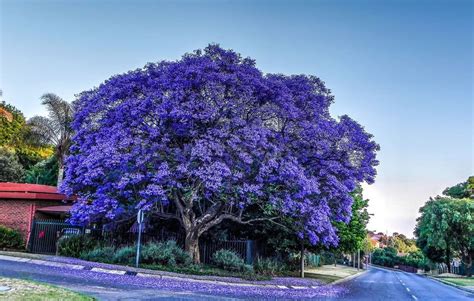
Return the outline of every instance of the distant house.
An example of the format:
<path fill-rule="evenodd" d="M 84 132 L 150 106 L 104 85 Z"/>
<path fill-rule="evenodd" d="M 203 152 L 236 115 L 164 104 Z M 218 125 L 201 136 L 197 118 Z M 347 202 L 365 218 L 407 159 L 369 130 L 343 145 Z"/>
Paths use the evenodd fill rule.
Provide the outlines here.
<path fill-rule="evenodd" d="M 64 219 L 69 212 L 71 207 L 72 200 L 67 198 L 58 192 L 56 187 L 43 185 L 18 183 L 0 183 L 0 224 L 19 231 L 23 236 L 27 245 L 32 229 L 34 219 Z"/>
<path fill-rule="evenodd" d="M 384 234 L 380 232 L 379 233 L 375 233 L 371 231 L 368 232 L 368 237 L 371 244 L 374 248 L 382 248 L 386 247 L 386 244 L 384 242 Z"/>

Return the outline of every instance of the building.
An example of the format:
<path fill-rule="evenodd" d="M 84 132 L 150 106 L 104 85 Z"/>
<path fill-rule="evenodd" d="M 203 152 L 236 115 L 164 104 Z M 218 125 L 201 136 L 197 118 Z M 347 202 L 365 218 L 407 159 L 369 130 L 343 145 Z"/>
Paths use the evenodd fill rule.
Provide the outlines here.
<path fill-rule="evenodd" d="M 35 219 L 45 219 L 60 220 L 66 217 L 71 207 L 72 200 L 67 198 L 58 192 L 56 187 L 43 185 L 18 183 L 0 183 L 0 225 L 17 230 L 21 233 L 25 240 L 27 246 Z"/>
<path fill-rule="evenodd" d="M 368 237 L 371 244 L 373 248 L 382 248 L 386 247 L 387 236 L 381 232 L 377 233 L 376 233 L 373 231 L 368 231 Z"/>

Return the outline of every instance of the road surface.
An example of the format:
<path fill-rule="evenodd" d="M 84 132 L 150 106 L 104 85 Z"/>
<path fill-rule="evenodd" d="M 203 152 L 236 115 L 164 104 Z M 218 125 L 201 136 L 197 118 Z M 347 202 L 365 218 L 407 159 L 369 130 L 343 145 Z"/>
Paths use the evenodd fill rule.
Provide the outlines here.
<path fill-rule="evenodd" d="M 176 290 L 160 287 L 134 277 L 123 275 L 107 275 L 91 271 L 71 270 L 60 268 L 42 266 L 31 263 L 0 260 L 0 276 L 34 280 L 55 285 L 93 296 L 101 300 L 227 300 L 250 299 L 242 293 L 243 287 L 233 290 L 232 297 L 227 297 L 193 292 L 192 290 L 176 292 Z M 345 288 L 342 295 L 335 297 L 323 298 L 319 297 L 312 300 L 409 300 L 413 301 L 420 300 L 474 300 L 473 295 L 422 276 L 372 267 L 368 272 L 358 277 L 339 285 Z M 291 296 L 291 292 L 287 289 L 289 296 Z"/>
<path fill-rule="evenodd" d="M 348 289 L 348 294 L 338 299 L 343 300 L 409 300 L 413 301 L 420 300 L 474 300 L 474 295 L 423 276 L 410 273 L 400 272 L 381 268 L 371 267 L 369 271 L 361 276 L 342 284 Z"/>

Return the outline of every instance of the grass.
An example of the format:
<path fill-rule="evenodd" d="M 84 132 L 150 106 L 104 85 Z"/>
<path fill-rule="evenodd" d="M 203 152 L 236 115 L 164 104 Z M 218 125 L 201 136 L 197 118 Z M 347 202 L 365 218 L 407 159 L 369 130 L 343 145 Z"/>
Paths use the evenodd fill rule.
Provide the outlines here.
<path fill-rule="evenodd" d="M 32 301 L 49 300 L 61 300 L 84 301 L 91 301 L 96 299 L 91 297 L 54 286 L 33 281 L 8 278 L 4 278 L 0 277 L 0 286 L 6 286 L 12 289 L 4 292 L 0 292 L 0 299 L 5 300 L 19 301 L 22 300 Z"/>
<path fill-rule="evenodd" d="M 335 276 L 331 275 L 327 275 L 311 273 L 305 273 L 305 277 L 318 280 L 325 284 L 328 284 L 340 279 L 342 279 L 342 277 Z"/>
<path fill-rule="evenodd" d="M 315 279 L 320 281 L 326 284 L 331 283 L 337 280 L 345 278 L 349 276 L 357 274 L 359 271 L 355 268 L 350 267 L 341 265 L 333 266 L 335 265 L 325 265 L 315 268 L 309 268 L 305 273 L 305 277 Z"/>
<path fill-rule="evenodd" d="M 446 282 L 462 286 L 474 286 L 474 279 L 473 277 L 467 278 L 455 277 L 457 278 L 438 278 Z"/>
<path fill-rule="evenodd" d="M 261 275 L 253 273 L 235 272 L 228 271 L 217 268 L 212 266 L 204 265 L 193 265 L 185 267 L 176 267 L 157 265 L 153 265 L 143 264 L 139 267 L 143 268 L 177 273 L 193 275 L 205 275 L 209 276 L 230 277 L 242 278 L 248 280 L 269 280 L 272 278 L 269 276 Z"/>

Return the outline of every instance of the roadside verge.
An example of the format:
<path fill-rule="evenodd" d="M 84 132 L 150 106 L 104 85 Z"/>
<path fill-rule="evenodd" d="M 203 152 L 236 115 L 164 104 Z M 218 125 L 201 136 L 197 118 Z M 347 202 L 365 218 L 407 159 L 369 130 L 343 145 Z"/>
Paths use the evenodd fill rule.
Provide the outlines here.
<path fill-rule="evenodd" d="M 254 281 L 233 277 L 206 276 L 204 275 L 191 275 L 168 272 L 110 264 L 104 264 L 95 262 L 91 262 L 73 258 L 17 252 L 8 252 L 0 251 L 0 260 L 29 263 L 59 268 L 79 270 L 86 270 L 94 272 L 137 277 L 148 277 L 181 281 L 187 281 L 199 283 L 215 284 L 228 286 L 241 287 L 253 287 L 283 289 L 315 289 L 327 285 L 319 281 L 313 279 L 303 278 L 276 277 L 272 280 Z M 345 278 L 336 282 L 339 283 L 347 279 Z M 337 283 L 331 283 L 330 286 Z"/>
<path fill-rule="evenodd" d="M 456 288 L 470 293 L 474 293 L 474 287 L 472 288 L 459 285 L 456 284 L 445 280 L 442 278 L 440 278 L 426 275 L 428 276 L 425 276 L 433 280 L 437 281 L 446 285 L 448 285 Z"/>

